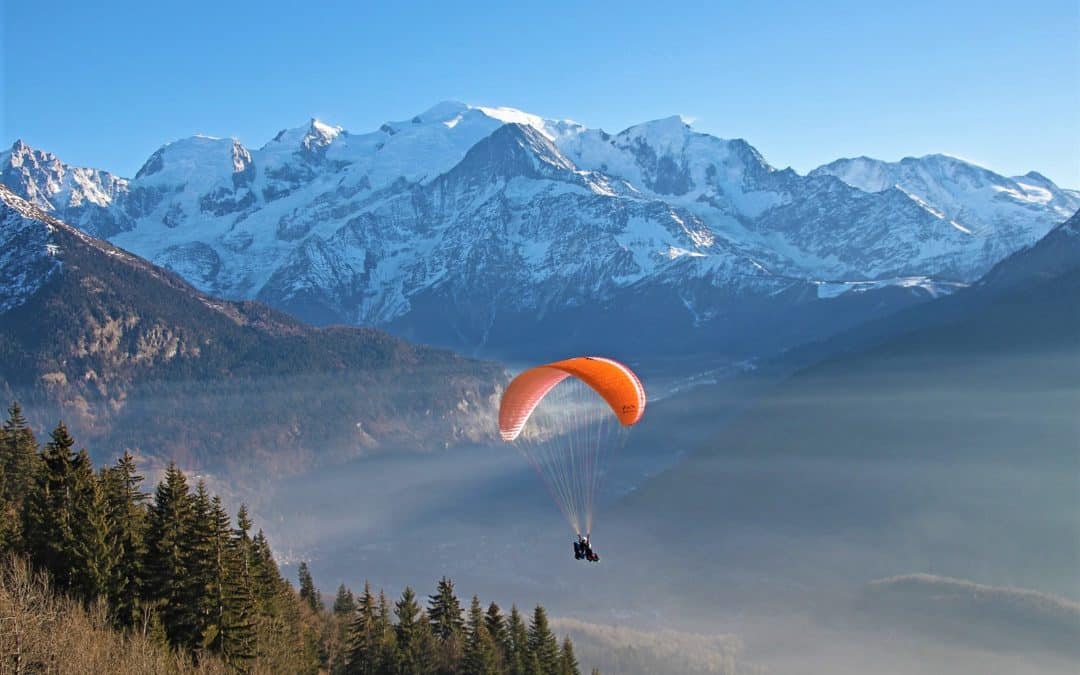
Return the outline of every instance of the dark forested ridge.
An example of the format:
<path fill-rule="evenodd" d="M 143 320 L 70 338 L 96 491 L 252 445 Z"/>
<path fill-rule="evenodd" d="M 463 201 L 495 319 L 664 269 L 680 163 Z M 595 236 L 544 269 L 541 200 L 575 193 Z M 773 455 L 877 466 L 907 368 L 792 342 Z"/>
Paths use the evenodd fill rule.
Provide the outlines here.
<path fill-rule="evenodd" d="M 40 448 L 18 404 L 12 404 L 0 433 L 0 551 L 8 560 L 0 578 L 0 609 L 27 620 L 0 633 L 0 672 L 69 672 L 78 650 L 107 657 L 94 663 L 120 664 L 124 672 L 157 671 L 303 673 L 574 675 L 581 672 L 570 639 L 558 640 L 541 605 L 525 616 L 514 606 L 507 612 L 474 596 L 464 609 L 451 580 L 444 577 L 425 602 L 408 586 L 396 601 L 368 585 L 357 595 L 343 585 L 327 608 L 306 564 L 300 566 L 298 591 L 282 577 L 263 531 L 256 529 L 243 505 L 233 519 L 201 481 L 193 488 L 184 473 L 171 464 L 152 495 L 144 493 L 134 459 L 126 452 L 112 465 L 95 471 L 87 451 L 79 449 L 65 425 L 59 424 Z M 63 642 L 55 638 L 61 629 L 80 633 Z"/>
<path fill-rule="evenodd" d="M 5 251 L 0 270 L 0 376 L 0 394 L 23 401 L 46 419 L 64 417 L 76 433 L 96 447 L 127 448 L 144 455 L 173 460 L 184 466 L 218 471 L 249 467 L 254 461 L 270 473 L 286 473 L 380 449 L 428 449 L 486 439 L 493 432 L 489 420 L 505 375 L 499 366 L 408 343 L 375 330 L 352 328 L 314 329 L 254 302 L 227 302 L 199 293 L 173 274 L 59 222 L 0 186 L 0 241 Z"/>

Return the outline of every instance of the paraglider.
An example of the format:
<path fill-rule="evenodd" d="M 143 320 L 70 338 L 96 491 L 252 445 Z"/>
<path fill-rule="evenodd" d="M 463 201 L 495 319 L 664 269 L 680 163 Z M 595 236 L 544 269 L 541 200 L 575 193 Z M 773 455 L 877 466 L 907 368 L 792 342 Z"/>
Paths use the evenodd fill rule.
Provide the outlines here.
<path fill-rule="evenodd" d="M 590 543 L 590 539 L 589 535 L 578 535 L 578 539 L 573 542 L 575 560 L 587 560 L 593 562 L 599 562 L 599 556 L 593 550 Z"/>
<path fill-rule="evenodd" d="M 646 403 L 646 394 L 639 378 L 625 365 L 604 357 L 584 356 L 550 363 L 525 370 L 512 380 L 502 397 L 499 413 L 499 430 L 503 440 L 513 443 L 540 476 L 577 537 L 573 542 L 575 559 L 599 562 L 590 542 L 596 498 L 608 459 L 625 441 L 627 430 L 642 419 Z"/>

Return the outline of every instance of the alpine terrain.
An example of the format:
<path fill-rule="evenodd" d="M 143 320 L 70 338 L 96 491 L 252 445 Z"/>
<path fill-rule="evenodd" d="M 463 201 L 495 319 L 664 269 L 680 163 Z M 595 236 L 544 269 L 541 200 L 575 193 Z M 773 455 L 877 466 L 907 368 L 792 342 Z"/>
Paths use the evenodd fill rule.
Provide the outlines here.
<path fill-rule="evenodd" d="M 310 327 L 257 303 L 219 301 L 192 288 L 177 276 L 60 221 L 0 186 L 0 392 L 5 400 L 17 399 L 38 411 L 38 419 L 62 419 L 96 447 L 129 448 L 151 459 L 171 460 L 199 469 L 250 472 L 255 465 L 268 476 L 297 471 L 377 451 L 438 448 L 494 438 L 488 423 L 506 375 L 501 367 L 410 344 L 373 329 Z"/>
<path fill-rule="evenodd" d="M 771 166 L 749 143 L 697 133 L 678 116 L 646 123 L 612 134 L 568 121 L 551 121 L 510 108 L 485 108 L 450 102 L 369 133 L 354 134 L 316 120 L 281 132 L 255 151 L 235 140 L 195 136 L 163 145 L 131 179 L 69 165 L 20 141 L 0 156 L 3 183 L 39 208 L 175 272 L 201 291 L 226 298 L 259 300 L 311 323 L 377 326 L 407 338 L 489 356 L 540 358 L 602 347 L 632 361 L 674 353 L 711 354 L 724 361 L 754 358 L 816 339 L 973 282 L 1005 256 L 1036 241 L 1080 207 L 1080 192 L 1059 188 L 1038 173 L 1008 178 L 952 157 L 937 155 L 888 163 L 864 158 L 836 161 L 805 175 Z"/>

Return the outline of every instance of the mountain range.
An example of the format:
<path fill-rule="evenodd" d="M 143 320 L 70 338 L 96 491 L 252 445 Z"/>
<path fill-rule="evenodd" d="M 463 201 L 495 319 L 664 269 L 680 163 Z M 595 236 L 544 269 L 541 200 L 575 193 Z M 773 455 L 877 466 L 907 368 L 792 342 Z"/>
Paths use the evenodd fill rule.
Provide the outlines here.
<path fill-rule="evenodd" d="M 535 359 L 595 349 L 636 362 L 673 354 L 708 354 L 727 361 L 765 356 L 827 336 L 972 283 L 1007 255 L 1034 243 L 1080 207 L 1080 192 L 1060 188 L 1036 172 L 1009 178 L 953 157 L 934 155 L 891 163 L 865 158 L 837 160 L 805 175 L 771 166 L 749 143 L 697 133 L 679 117 L 647 122 L 615 134 L 505 108 L 485 108 L 450 102 L 369 133 L 354 134 L 316 120 L 281 132 L 256 151 L 235 140 L 197 136 L 163 145 L 130 180 L 97 169 L 77 168 L 20 141 L 0 156 L 2 182 L 40 209 L 175 272 L 202 292 L 234 300 L 257 299 L 309 323 L 376 326 L 406 338 L 488 357 Z"/>
<path fill-rule="evenodd" d="M 190 469 L 249 475 L 253 485 L 269 476 L 288 474 L 366 454 L 393 451 L 423 451 L 495 439 L 491 419 L 507 374 L 499 365 L 459 357 L 447 351 L 413 345 L 375 329 L 348 327 L 314 328 L 256 302 L 227 302 L 201 293 L 174 274 L 66 224 L 0 186 L 0 394 L 7 402 L 16 397 L 43 427 L 61 418 L 92 448 L 111 453 L 127 448 L 151 462 L 173 460 Z"/>

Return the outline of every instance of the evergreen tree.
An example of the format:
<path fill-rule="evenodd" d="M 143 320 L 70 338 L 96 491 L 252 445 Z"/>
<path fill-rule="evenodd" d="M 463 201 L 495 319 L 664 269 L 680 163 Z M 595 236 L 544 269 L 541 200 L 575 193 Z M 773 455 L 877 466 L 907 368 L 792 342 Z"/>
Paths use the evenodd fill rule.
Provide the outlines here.
<path fill-rule="evenodd" d="M 473 596 L 469 611 L 467 624 L 468 634 L 462 664 L 463 671 L 472 675 L 497 675 L 502 672 L 501 657 L 498 646 L 488 629 L 488 625 L 478 597 Z"/>
<path fill-rule="evenodd" d="M 235 667 L 240 667 L 254 656 L 255 615 L 253 598 L 248 590 L 241 554 L 236 544 L 229 517 L 219 497 L 208 498 L 204 484 L 200 481 L 194 500 L 196 531 L 195 537 L 197 558 L 193 565 L 202 597 L 200 604 L 201 612 L 199 631 L 202 646 L 222 656 L 223 660 Z"/>
<path fill-rule="evenodd" d="M 257 646 L 259 653 L 273 653 L 285 660 L 279 668 L 294 672 L 317 672 L 320 661 L 318 636 L 309 623 L 303 608 L 306 603 L 300 599 L 296 591 L 282 576 L 264 533 L 260 530 L 251 541 L 252 571 L 253 589 L 260 617 Z"/>
<path fill-rule="evenodd" d="M 428 614 L 432 633 L 439 644 L 437 663 L 437 670 L 441 673 L 454 673 L 457 669 L 462 657 L 464 637 L 464 623 L 460 602 L 455 594 L 453 581 L 444 576 L 438 583 L 436 593 L 430 596 Z"/>
<path fill-rule="evenodd" d="M 505 619 L 502 614 L 499 606 L 493 601 L 487 609 L 485 616 L 485 623 L 489 633 L 499 649 L 501 660 L 505 661 L 510 653 L 509 636 Z"/>
<path fill-rule="evenodd" d="M 244 539 L 249 539 L 249 533 L 253 525 L 247 509 L 246 504 L 241 504 L 237 514 L 237 522 L 238 532 Z"/>
<path fill-rule="evenodd" d="M 540 605 L 536 605 L 528 633 L 528 643 L 530 655 L 537 660 L 541 675 L 559 675 L 560 654 L 557 639 L 550 629 L 545 609 Z"/>
<path fill-rule="evenodd" d="M 530 652 L 527 657 L 525 671 L 526 675 L 545 675 L 544 669 L 537 654 Z"/>
<path fill-rule="evenodd" d="M 334 615 L 341 617 L 347 617 L 351 618 L 357 609 L 356 601 L 351 591 L 342 583 L 339 587 L 332 608 Z"/>
<path fill-rule="evenodd" d="M 381 653 L 381 637 L 378 625 L 378 612 L 374 596 L 371 591 L 370 583 L 365 582 L 363 592 L 359 598 L 349 631 L 349 652 L 346 671 L 349 675 L 374 675 L 379 672 Z"/>
<path fill-rule="evenodd" d="M 112 538 L 103 482 L 95 473 L 89 456 L 84 448 L 75 455 L 72 465 L 73 487 L 71 494 L 71 508 L 74 520 L 72 524 L 75 538 L 73 550 L 71 588 L 76 595 L 88 601 L 105 596 L 113 565 L 118 561 L 115 556 L 118 552 L 111 544 Z"/>
<path fill-rule="evenodd" d="M 530 654 L 527 629 L 522 617 L 516 606 L 512 605 L 510 617 L 507 629 L 508 635 L 508 650 L 507 671 L 512 675 L 525 675 L 528 666 Z"/>
<path fill-rule="evenodd" d="M 350 638 L 351 626 L 357 612 L 356 601 L 351 591 L 342 583 L 337 591 L 332 608 L 331 614 L 326 623 L 327 634 L 324 641 L 326 645 L 328 667 L 331 675 L 340 675 L 347 672 L 346 670 L 351 651 L 351 642 Z"/>
<path fill-rule="evenodd" d="M 70 491 L 73 458 L 71 450 L 74 444 L 61 421 L 51 435 L 51 440 L 42 451 L 35 483 L 29 493 L 22 512 L 22 529 L 24 533 L 24 545 L 32 563 L 40 567 L 52 577 L 53 582 L 63 589 L 68 588 L 70 580 L 68 552 L 66 543 L 74 537 L 68 503 L 66 498 Z"/>
<path fill-rule="evenodd" d="M 259 530 L 251 541 L 251 564 L 253 587 L 254 594 L 259 604 L 259 612 L 265 615 L 275 617 L 283 613 L 282 597 L 289 587 L 277 566 L 263 531 Z"/>
<path fill-rule="evenodd" d="M 147 516 L 145 503 L 147 495 L 138 489 L 143 479 L 137 472 L 133 457 L 125 452 L 114 467 L 104 470 L 101 480 L 110 537 L 108 544 L 112 561 L 111 572 L 106 582 L 106 596 L 112 615 L 119 626 L 128 627 L 135 626 L 141 615 L 140 598 L 146 551 L 145 541 Z"/>
<path fill-rule="evenodd" d="M 258 618 L 251 567 L 252 544 L 248 531 L 252 525 L 243 504 L 238 513 L 238 528 L 231 532 L 228 541 L 228 580 L 224 589 L 224 613 L 222 619 L 223 633 L 220 640 L 220 653 L 225 663 L 241 670 L 244 664 L 256 656 L 256 631 Z M 215 508 L 224 512 L 219 500 L 215 500 Z"/>
<path fill-rule="evenodd" d="M 8 409 L 8 418 L 0 429 L 0 550 L 11 550 L 21 547 L 21 514 L 25 502 L 35 485 L 38 463 L 37 442 L 17 402 L 13 402 Z"/>
<path fill-rule="evenodd" d="M 402 675 L 425 675 L 434 672 L 433 656 L 436 646 L 436 642 L 430 628 L 429 618 L 419 605 L 414 592 L 410 587 L 406 587 L 401 598 L 395 605 L 395 612 L 397 623 L 395 630 L 398 653 L 398 672 Z"/>
<path fill-rule="evenodd" d="M 384 591 L 380 590 L 377 608 L 376 633 L 378 637 L 378 654 L 376 663 L 379 673 L 395 673 L 398 666 L 399 660 L 398 646 L 395 627 L 392 622 L 390 604 Z"/>
<path fill-rule="evenodd" d="M 194 527 L 194 504 L 184 474 L 173 464 L 169 464 L 164 480 L 158 486 L 149 513 L 147 533 L 147 577 L 145 590 L 148 601 L 155 606 L 169 643 L 178 648 L 192 650 L 198 641 L 199 611 L 200 592 L 192 576 L 192 538 Z"/>
<path fill-rule="evenodd" d="M 103 501 L 86 451 L 73 454 L 74 441 L 62 421 L 54 430 L 42 454 L 34 485 L 24 505 L 22 518 L 25 545 L 32 561 L 48 572 L 60 589 L 73 592 L 88 600 L 104 592 L 107 569 L 107 524 L 102 513 Z"/>
<path fill-rule="evenodd" d="M 222 561 L 218 553 L 218 525 L 211 516 L 211 499 L 204 480 L 199 480 L 191 500 L 192 510 L 188 580 L 191 584 L 196 604 L 196 631 L 199 646 L 216 651 L 220 646 L 219 638 L 220 618 L 223 613 L 223 586 Z M 228 525 L 226 521 L 224 536 L 228 536 Z"/>
<path fill-rule="evenodd" d="M 324 609 L 324 605 L 320 594 L 315 586 L 307 564 L 306 562 L 301 562 L 298 571 L 300 590 L 300 597 L 314 612 L 321 613 Z"/>
<path fill-rule="evenodd" d="M 575 656 L 572 642 L 569 636 L 566 636 L 563 642 L 558 671 L 559 675 L 581 675 L 579 665 Z"/>

